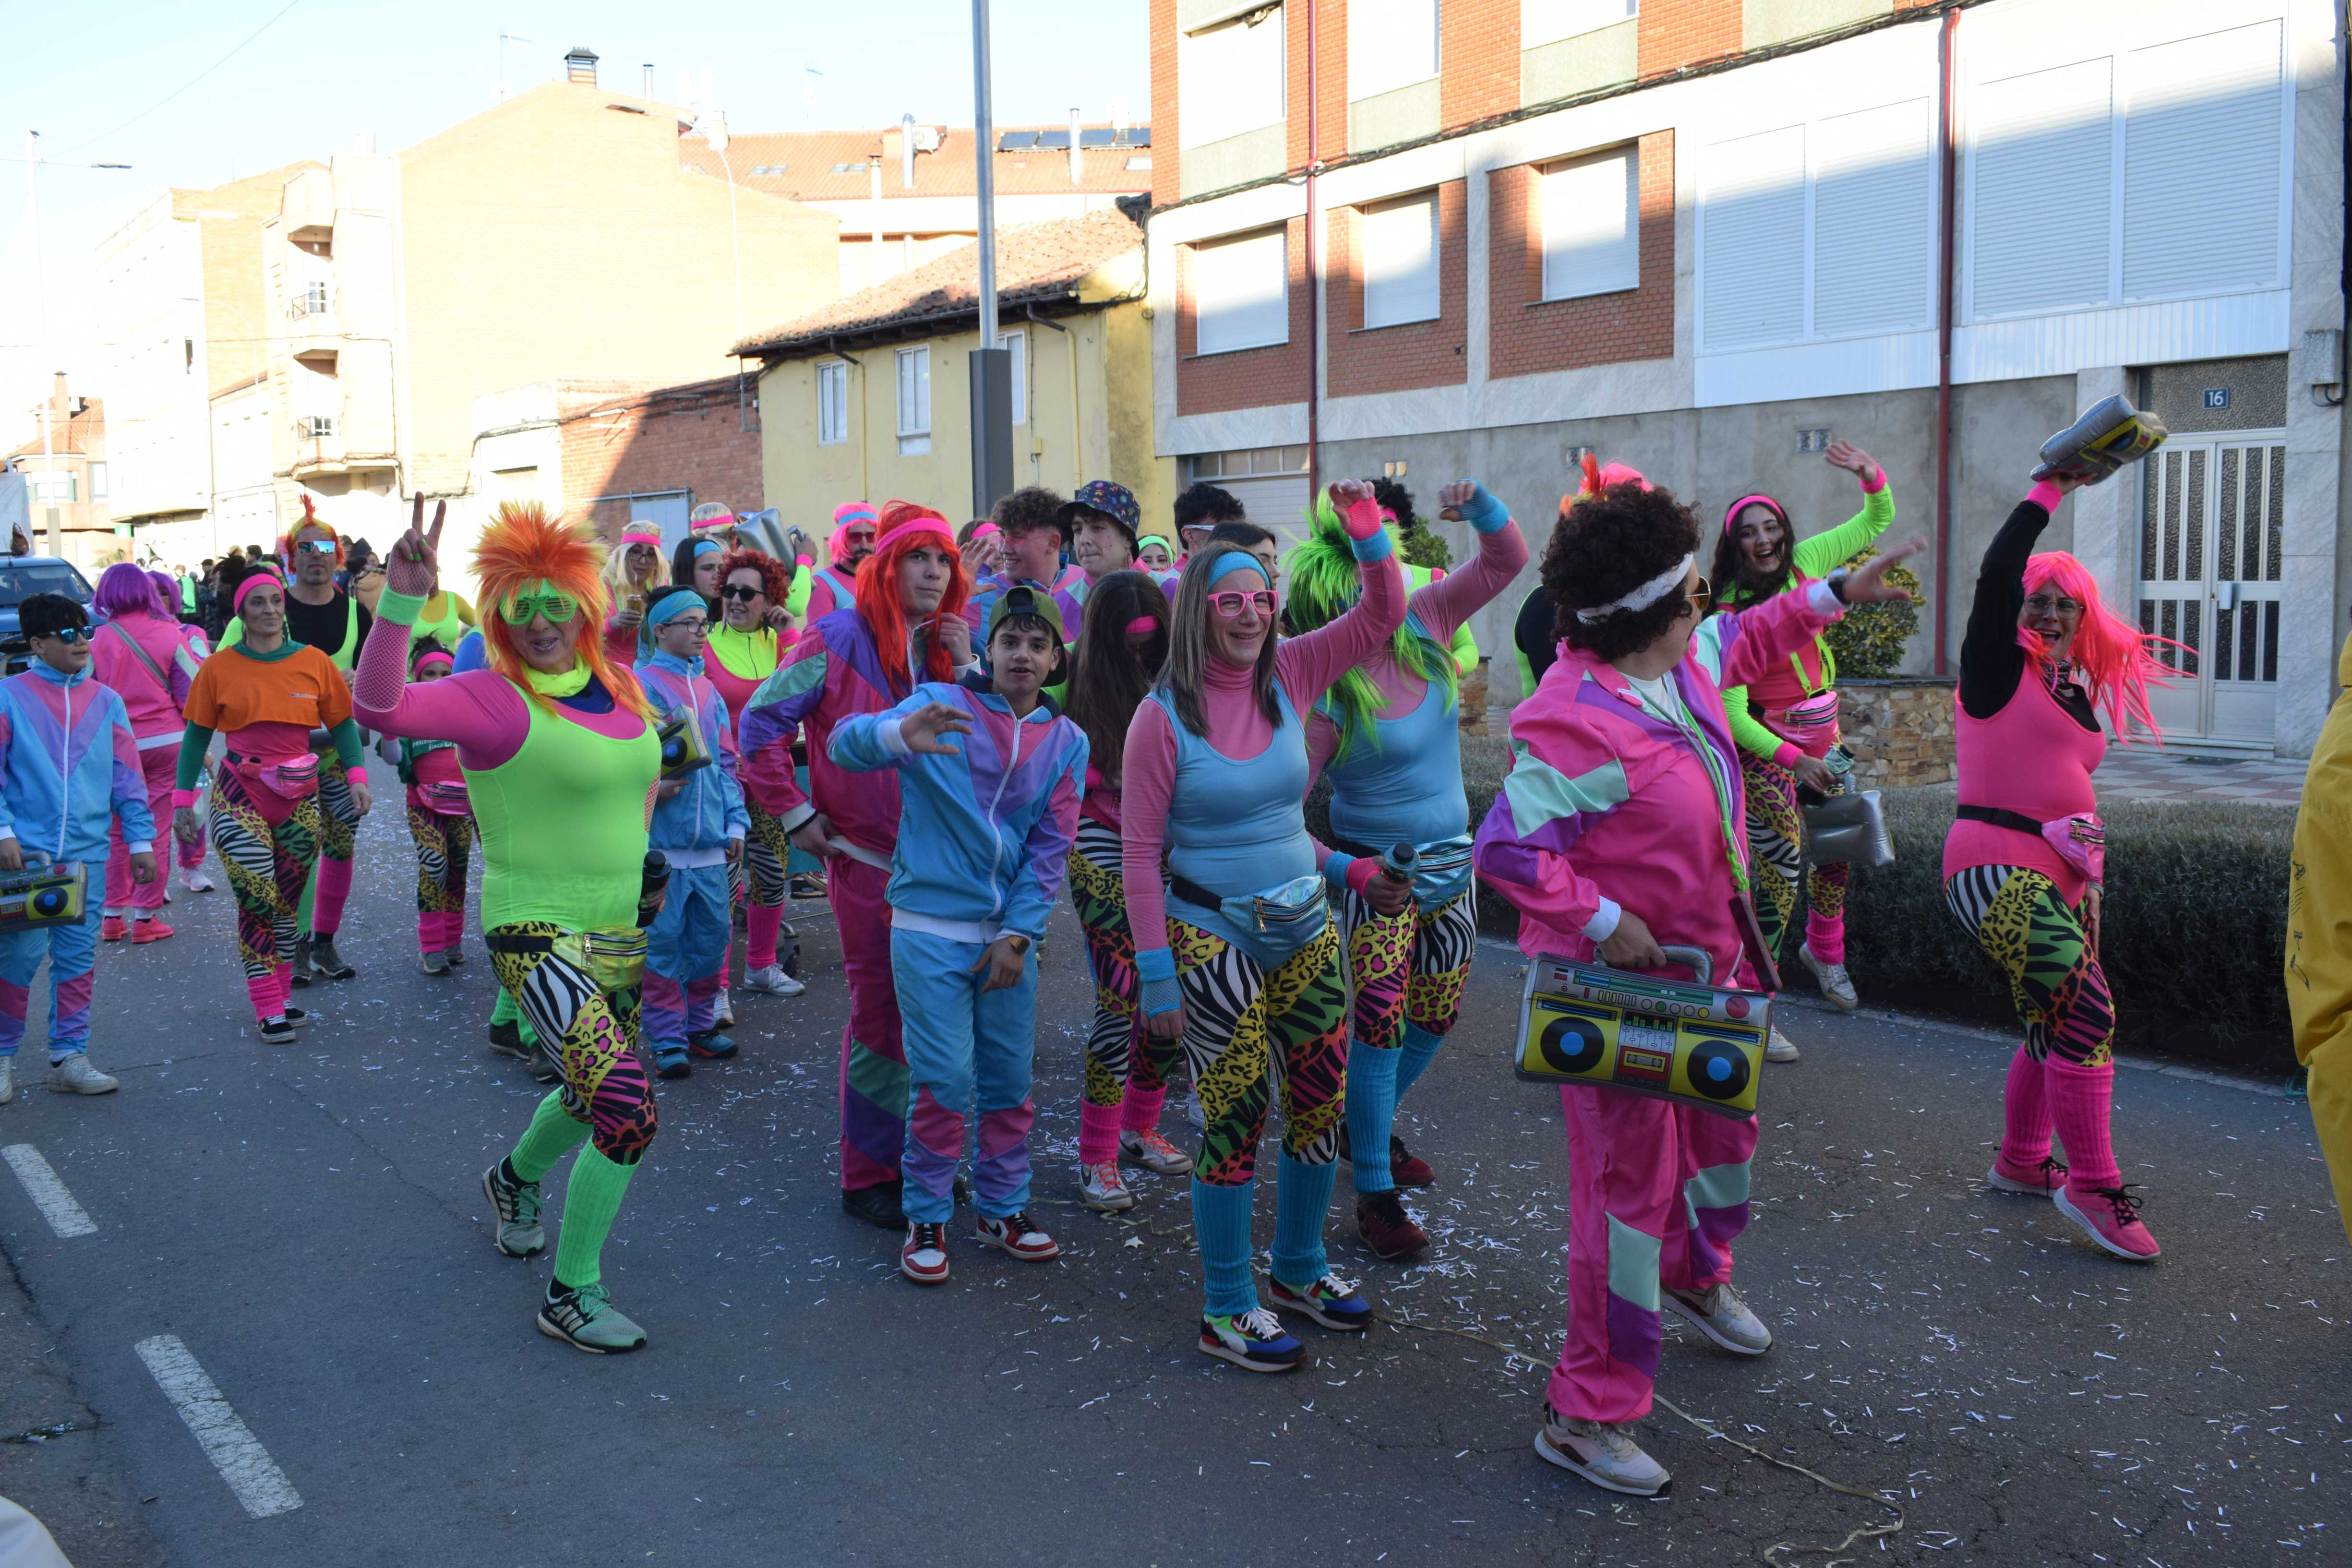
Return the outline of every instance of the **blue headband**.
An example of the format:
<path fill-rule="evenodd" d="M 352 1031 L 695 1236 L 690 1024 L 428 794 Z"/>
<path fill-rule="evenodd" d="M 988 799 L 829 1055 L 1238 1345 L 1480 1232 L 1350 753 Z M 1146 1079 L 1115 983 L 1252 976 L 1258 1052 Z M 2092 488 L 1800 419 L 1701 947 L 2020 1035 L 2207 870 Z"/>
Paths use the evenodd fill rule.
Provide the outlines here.
<path fill-rule="evenodd" d="M 1214 559 L 1208 569 L 1207 582 L 1212 587 L 1223 577 L 1244 567 L 1257 570 L 1269 588 L 1273 586 L 1263 564 L 1254 553 L 1244 549 L 1234 549 Z"/>
<path fill-rule="evenodd" d="M 688 610 L 698 608 L 703 609 L 708 616 L 708 603 L 699 594 L 690 591 L 669 593 L 646 612 L 646 620 L 649 627 L 660 626 Z"/>
<path fill-rule="evenodd" d="M 724 547 L 715 539 L 704 538 L 695 541 L 694 548 L 689 559 L 698 559 L 704 554 L 722 551 Z"/>

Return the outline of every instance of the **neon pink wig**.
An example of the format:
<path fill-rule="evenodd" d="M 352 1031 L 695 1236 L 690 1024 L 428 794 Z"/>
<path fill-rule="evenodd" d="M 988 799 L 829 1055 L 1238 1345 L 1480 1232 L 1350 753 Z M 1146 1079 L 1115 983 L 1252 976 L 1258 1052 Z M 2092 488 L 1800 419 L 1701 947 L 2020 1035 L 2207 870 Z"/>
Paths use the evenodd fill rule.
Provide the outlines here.
<path fill-rule="evenodd" d="M 2129 744 L 2137 728 L 2161 746 L 2162 737 L 2150 707 L 2149 686 L 2172 685 L 2178 674 L 2154 653 L 2150 645 L 2166 641 L 2145 632 L 2105 606 L 2092 572 L 2072 554 L 2059 550 L 2031 556 L 2021 580 L 2026 596 L 2052 586 L 2084 607 L 2070 649 L 2071 661 L 2095 706 L 2105 706 L 2109 726 L 2120 743 Z M 2046 671 L 2049 655 L 2045 639 L 2021 625 L 2017 638 L 2038 673 Z"/>
<path fill-rule="evenodd" d="M 860 523 L 879 523 L 878 512 L 871 504 L 864 501 L 849 501 L 835 507 L 833 517 L 833 530 L 829 541 L 829 553 L 833 565 L 845 569 L 849 568 L 848 554 L 851 545 L 848 530 L 851 526 Z"/>

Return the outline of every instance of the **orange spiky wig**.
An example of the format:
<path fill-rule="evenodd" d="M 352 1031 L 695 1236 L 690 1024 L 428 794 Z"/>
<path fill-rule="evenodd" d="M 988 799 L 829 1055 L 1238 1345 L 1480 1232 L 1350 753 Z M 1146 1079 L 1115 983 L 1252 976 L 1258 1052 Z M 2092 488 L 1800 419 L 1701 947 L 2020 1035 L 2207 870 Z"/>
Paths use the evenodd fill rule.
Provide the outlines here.
<path fill-rule="evenodd" d="M 618 704 L 649 719 L 651 709 L 632 671 L 614 665 L 605 653 L 601 632 L 610 597 L 601 576 L 606 549 L 591 532 L 561 522 L 538 503 L 504 502 L 481 536 L 473 555 L 482 597 L 481 624 L 489 664 L 551 715 L 556 711 L 553 701 L 530 685 L 527 665 L 500 607 L 518 592 L 528 591 L 542 580 L 578 601 L 583 622 L 577 646 L 579 655 Z"/>
<path fill-rule="evenodd" d="M 942 515 L 928 507 L 895 499 L 884 506 L 878 516 L 879 537 L 875 553 L 857 571 L 855 606 L 875 638 L 878 658 L 894 689 L 912 686 L 908 655 L 910 628 L 900 599 L 899 565 L 913 549 L 927 546 L 945 550 L 951 567 L 944 597 L 930 623 L 961 614 L 969 598 L 969 587 L 961 570 L 954 532 Z M 953 666 L 940 639 L 935 635 L 927 640 L 925 681 L 953 682 Z"/>
<path fill-rule="evenodd" d="M 327 535 L 335 544 L 334 560 L 339 567 L 343 563 L 345 556 L 344 544 L 336 529 L 330 524 L 316 515 L 312 497 L 307 492 L 299 497 L 303 516 L 278 542 L 276 553 L 282 561 L 291 564 L 294 540 L 306 529 L 315 529 Z"/>

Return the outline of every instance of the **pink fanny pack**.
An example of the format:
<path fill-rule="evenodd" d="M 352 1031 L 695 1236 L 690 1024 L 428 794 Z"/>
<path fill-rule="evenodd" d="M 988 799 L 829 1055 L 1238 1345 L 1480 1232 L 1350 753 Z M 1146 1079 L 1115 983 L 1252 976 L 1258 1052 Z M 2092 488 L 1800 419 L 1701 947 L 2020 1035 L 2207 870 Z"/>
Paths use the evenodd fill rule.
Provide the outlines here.
<path fill-rule="evenodd" d="M 287 800 L 301 800 L 314 795 L 319 789 L 320 758 L 316 753 L 310 753 L 273 762 L 254 758 L 238 758 L 233 763 L 239 776 Z"/>
<path fill-rule="evenodd" d="M 1840 704 L 1835 690 L 1810 695 L 1768 716 L 1769 726 L 1808 755 L 1821 758 L 1838 742 Z"/>
<path fill-rule="evenodd" d="M 429 781 L 419 787 L 423 800 L 429 810 L 437 814 L 461 816 L 470 813 L 470 802 L 467 786 L 461 781 Z"/>
<path fill-rule="evenodd" d="M 2085 812 L 2042 823 L 2041 833 L 2061 858 L 2086 876 L 2093 883 L 2104 883 L 2105 826 L 2097 814 Z"/>

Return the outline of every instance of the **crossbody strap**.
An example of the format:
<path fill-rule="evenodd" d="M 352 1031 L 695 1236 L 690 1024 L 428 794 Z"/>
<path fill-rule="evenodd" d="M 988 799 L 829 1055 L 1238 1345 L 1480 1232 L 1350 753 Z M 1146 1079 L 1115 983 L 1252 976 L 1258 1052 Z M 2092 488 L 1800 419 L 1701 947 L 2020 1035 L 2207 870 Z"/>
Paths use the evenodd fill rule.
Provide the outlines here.
<path fill-rule="evenodd" d="M 131 634 L 112 621 L 105 623 L 104 629 L 114 632 L 130 649 L 141 664 L 157 683 L 168 699 L 172 695 L 167 675 L 143 647 Z"/>

